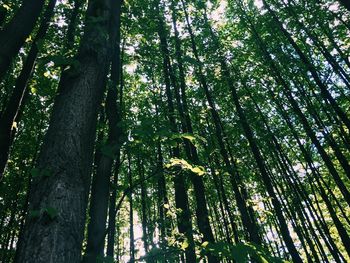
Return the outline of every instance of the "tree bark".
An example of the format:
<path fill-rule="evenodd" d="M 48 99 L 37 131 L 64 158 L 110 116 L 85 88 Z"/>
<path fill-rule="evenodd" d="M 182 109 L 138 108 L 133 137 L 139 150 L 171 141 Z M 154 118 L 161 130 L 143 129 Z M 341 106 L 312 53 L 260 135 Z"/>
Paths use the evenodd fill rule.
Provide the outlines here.
<path fill-rule="evenodd" d="M 114 158 L 119 155 L 120 147 L 120 140 L 121 132 L 119 127 L 120 121 L 119 111 L 117 103 L 117 91 L 120 75 L 120 42 L 120 14 L 122 1 L 115 1 L 114 5 L 111 9 L 114 11 L 112 20 L 110 23 L 111 41 L 110 46 L 113 47 L 111 78 L 111 87 L 109 87 L 106 100 L 106 112 L 109 128 L 107 142 L 101 149 L 97 149 L 97 151 L 102 151 L 101 157 L 99 158 L 96 175 L 93 178 L 92 185 L 90 207 L 90 218 L 88 230 L 87 246 L 83 262 L 85 263 L 96 262 L 97 258 L 104 255 L 105 235 L 110 187 L 110 180 L 112 176 L 112 167 L 114 162 Z M 104 148 L 108 153 L 104 152 Z"/>
<path fill-rule="evenodd" d="M 101 102 L 104 89 L 101 85 L 106 76 L 108 67 L 109 43 L 108 37 L 111 14 L 110 2 L 106 0 L 102 1 L 90 0 L 87 12 L 85 30 L 76 60 L 80 64 L 65 71 L 62 75 L 49 126 L 39 158 L 30 196 L 29 214 L 22 239 L 23 243 L 18 252 L 19 256 L 16 262 L 37 263 L 51 262 L 60 263 L 80 261 L 81 249 L 84 231 L 86 209 L 90 180 L 98 108 Z"/>

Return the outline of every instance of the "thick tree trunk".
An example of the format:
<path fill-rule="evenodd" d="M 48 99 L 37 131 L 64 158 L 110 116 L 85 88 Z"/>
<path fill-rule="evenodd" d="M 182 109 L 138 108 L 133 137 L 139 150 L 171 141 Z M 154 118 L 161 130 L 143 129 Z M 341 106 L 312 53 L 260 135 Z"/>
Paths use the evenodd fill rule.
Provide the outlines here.
<path fill-rule="evenodd" d="M 44 6 L 45 0 L 37 0 L 33 2 L 32 0 L 23 0 L 22 6 L 19 9 L 15 15 L 3 28 L 0 32 L 0 82 L 1 82 L 6 72 L 10 67 L 12 61 L 17 54 L 24 43 L 26 39 L 30 34 L 35 26 L 37 20 Z"/>
<path fill-rule="evenodd" d="M 34 262 L 38 263 L 47 262 L 63 263 L 80 261 L 81 249 L 84 231 L 86 209 L 90 180 L 98 108 L 101 102 L 104 89 L 101 85 L 107 73 L 109 48 L 108 36 L 111 15 L 110 4 L 109 0 L 101 1 L 90 0 L 88 8 L 85 31 L 77 58 L 79 65 L 63 72 L 58 90 L 59 94 L 55 101 L 49 126 L 39 158 L 37 168 L 33 172 L 35 176 L 33 180 L 30 198 L 29 214 L 22 239 L 22 245 L 18 250 L 19 256 L 16 262 Z M 94 24 L 89 21 L 93 19 L 98 20 Z"/>

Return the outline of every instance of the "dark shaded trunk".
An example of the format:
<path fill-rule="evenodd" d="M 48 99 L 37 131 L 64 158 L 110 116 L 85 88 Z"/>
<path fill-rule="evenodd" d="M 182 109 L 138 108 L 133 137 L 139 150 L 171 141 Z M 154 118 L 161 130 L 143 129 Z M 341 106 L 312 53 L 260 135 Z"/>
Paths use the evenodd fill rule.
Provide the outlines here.
<path fill-rule="evenodd" d="M 66 36 L 67 40 L 66 41 L 66 48 L 68 52 L 73 50 L 74 46 L 75 38 L 76 34 L 76 30 L 78 19 L 79 13 L 81 8 L 85 2 L 85 0 L 75 0 L 74 2 L 74 6 L 70 14 L 69 19 L 69 23 Z"/>
<path fill-rule="evenodd" d="M 14 16 L 3 28 L 0 32 L 0 82 L 2 81 L 5 74 L 10 67 L 12 61 L 18 53 L 20 49 L 25 42 L 26 38 L 30 35 L 42 10 L 46 0 L 38 0 L 34 2 L 30 0 L 22 0 L 22 5 Z"/>
<path fill-rule="evenodd" d="M 116 207 L 117 189 L 116 191 L 119 181 L 119 172 L 121 164 L 120 155 L 120 153 L 117 153 L 115 168 L 115 169 L 112 182 L 113 187 L 112 188 L 112 192 L 110 196 L 109 206 L 108 221 L 108 226 L 107 249 L 106 253 L 107 257 L 112 258 L 114 257 L 115 243 L 116 235 L 118 238 L 118 233 L 116 233 Z"/>
<path fill-rule="evenodd" d="M 84 230 L 87 201 L 90 183 L 90 178 L 93 155 L 93 148 L 95 137 L 98 108 L 101 102 L 104 89 L 102 85 L 106 76 L 108 67 L 109 43 L 107 35 L 109 31 L 109 22 L 111 18 L 111 9 L 109 0 L 101 1 L 90 0 L 87 12 L 85 32 L 76 59 L 80 65 L 63 72 L 58 89 L 59 94 L 55 100 L 49 126 L 39 157 L 33 180 L 32 189 L 29 200 L 29 211 L 22 240 L 23 244 L 18 250 L 19 257 L 16 262 L 80 262 L 80 257 Z M 93 24 L 88 21 L 92 19 L 99 20 Z"/>
<path fill-rule="evenodd" d="M 141 192 L 141 216 L 142 230 L 143 234 L 142 235 L 142 239 L 144 243 L 144 248 L 147 255 L 149 251 L 149 238 L 148 240 L 149 234 L 149 222 L 147 210 L 147 189 L 145 185 L 144 167 L 139 155 L 137 157 L 137 166 L 140 182 L 141 180 L 141 186 L 140 184 Z M 151 260 L 146 261 L 150 263 Z"/>
<path fill-rule="evenodd" d="M 169 233 L 169 223 L 166 217 L 166 214 L 168 210 L 167 206 L 169 205 L 166 188 L 166 184 L 163 167 L 163 159 L 160 142 L 157 142 L 157 169 L 159 170 L 159 174 L 157 178 L 157 185 L 158 189 L 157 194 L 158 212 L 159 216 L 160 234 L 160 245 L 162 249 L 165 249 L 166 245 L 166 238 Z"/>
<path fill-rule="evenodd" d="M 7 9 L 3 6 L 0 6 L 0 26 L 1 28 L 6 18 L 7 13 Z"/>
<path fill-rule="evenodd" d="M 130 190 L 128 194 L 129 204 L 129 231 L 130 237 L 129 235 L 130 241 L 130 249 L 129 247 L 130 258 L 129 262 L 132 263 L 136 262 L 135 261 L 135 251 L 134 234 L 133 211 L 134 213 L 133 208 L 133 183 L 131 165 L 131 160 L 130 153 L 127 153 L 128 157 L 128 178 L 129 186 Z"/>
<path fill-rule="evenodd" d="M 119 50 L 121 49 L 120 59 L 120 63 L 119 68 L 114 62 L 118 61 L 118 55 L 112 60 L 112 66 L 111 79 L 114 87 L 119 83 L 120 88 L 119 91 L 119 104 L 116 105 L 117 112 L 113 112 L 113 107 L 109 114 L 111 119 L 116 117 L 116 122 L 117 128 L 119 132 L 117 142 L 116 161 L 113 182 L 112 193 L 110 197 L 109 208 L 108 234 L 107 251 L 107 256 L 113 258 L 114 254 L 114 250 L 116 230 L 116 216 L 117 212 L 116 205 L 117 190 L 114 188 L 118 186 L 118 177 L 120 168 L 122 164 L 121 161 L 121 154 L 120 150 L 122 142 L 121 137 L 123 133 L 123 129 L 121 128 L 122 116 L 123 86 L 123 61 L 125 42 L 125 37 L 121 48 L 119 45 L 118 41 L 115 52 L 120 52 Z M 116 70 L 119 70 L 119 80 L 117 74 Z M 117 35 L 117 40 L 119 39 L 121 38 Z M 118 99 L 118 94 L 116 96 Z"/>
<path fill-rule="evenodd" d="M 18 113 L 23 107 L 25 100 L 28 96 L 27 92 L 27 83 L 31 76 L 34 69 L 37 56 L 39 51 L 37 46 L 37 42 L 45 37 L 51 18 L 53 15 L 56 0 L 51 0 L 49 2 L 37 33 L 22 69 L 17 79 L 16 80 L 15 87 L 10 97 L 6 106 L 3 111 L 0 115 L 0 179 L 1 181 L 6 164 L 8 160 L 10 148 L 16 131 L 13 127 L 13 123 L 18 121 Z"/>
<path fill-rule="evenodd" d="M 88 229 L 87 245 L 83 262 L 88 263 L 96 262 L 96 257 L 103 256 L 104 252 L 106 223 L 107 219 L 108 204 L 110 192 L 110 180 L 112 176 L 112 167 L 116 156 L 119 155 L 120 145 L 120 141 L 119 143 L 121 132 L 119 126 L 120 119 L 118 106 L 117 103 L 117 89 L 120 77 L 120 42 L 120 14 L 122 1 L 115 1 L 113 8 L 114 12 L 112 20 L 110 23 L 111 41 L 110 46 L 113 47 L 111 78 L 111 85 L 106 84 L 109 86 L 106 101 L 106 114 L 108 122 L 108 136 L 106 144 L 101 146 L 101 149 L 96 149 L 102 152 L 97 165 L 97 171 L 93 178 L 91 191 L 90 212 L 90 219 Z"/>

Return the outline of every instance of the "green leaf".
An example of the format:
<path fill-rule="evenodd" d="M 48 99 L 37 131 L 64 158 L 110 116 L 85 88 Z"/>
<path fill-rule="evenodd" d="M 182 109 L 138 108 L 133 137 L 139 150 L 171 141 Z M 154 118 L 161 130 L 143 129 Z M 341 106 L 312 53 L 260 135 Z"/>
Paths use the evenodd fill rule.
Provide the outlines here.
<path fill-rule="evenodd" d="M 186 250 L 189 246 L 189 244 L 186 238 L 181 244 L 181 248 L 182 250 Z"/>
<path fill-rule="evenodd" d="M 205 174 L 205 170 L 204 167 L 200 166 L 195 166 L 197 167 L 193 167 L 192 166 L 191 171 L 199 176 L 201 176 Z"/>
<path fill-rule="evenodd" d="M 204 248 L 208 246 L 210 244 L 208 243 L 210 242 L 206 241 L 202 243 L 201 246 L 202 247 Z"/>
<path fill-rule="evenodd" d="M 58 213 L 58 211 L 54 208 L 50 206 L 47 207 L 42 211 L 47 214 L 51 220 L 53 220 L 57 217 Z"/>
<path fill-rule="evenodd" d="M 30 89 L 32 94 L 36 94 L 37 93 L 37 89 L 35 87 L 31 87 Z"/>
<path fill-rule="evenodd" d="M 165 168 L 178 167 L 185 170 L 189 170 L 193 173 L 198 174 L 196 175 L 201 176 L 205 174 L 205 170 L 204 167 L 200 166 L 193 166 L 186 161 L 187 160 L 176 158 L 171 158 L 169 163 L 165 165 Z"/>
<path fill-rule="evenodd" d="M 11 10 L 10 6 L 9 6 L 6 4 L 2 4 L 1 6 L 8 11 Z"/>
<path fill-rule="evenodd" d="M 181 137 L 185 139 L 190 140 L 192 142 L 197 138 L 191 134 L 182 134 Z"/>

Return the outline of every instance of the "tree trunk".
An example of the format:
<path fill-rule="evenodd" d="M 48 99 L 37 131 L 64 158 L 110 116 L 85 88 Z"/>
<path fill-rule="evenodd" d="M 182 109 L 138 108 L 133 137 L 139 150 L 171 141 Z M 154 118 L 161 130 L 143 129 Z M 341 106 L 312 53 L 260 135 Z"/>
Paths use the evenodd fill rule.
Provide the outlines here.
<path fill-rule="evenodd" d="M 118 40 L 118 38 L 120 42 L 120 37 L 121 36 L 117 35 L 117 40 L 116 55 L 121 50 L 119 67 L 113 63 L 117 61 L 118 54 L 112 62 L 112 70 L 111 74 L 112 86 L 116 86 L 119 82 L 119 105 L 115 108 L 112 107 L 110 112 L 111 116 L 108 118 L 116 118 L 116 121 L 119 132 L 118 139 L 116 140 L 118 145 L 116 153 L 116 160 L 114 176 L 113 180 L 113 184 L 116 188 L 118 184 L 118 177 L 121 164 L 121 154 L 120 150 L 122 142 L 121 138 L 123 131 L 120 124 L 123 118 L 122 115 L 123 88 L 123 60 L 125 41 L 125 37 L 121 48 Z M 114 256 L 114 249 L 116 230 L 116 214 L 117 212 L 116 207 L 116 203 L 117 191 L 113 187 L 112 192 L 110 199 L 109 206 L 108 236 L 107 249 L 107 256 L 113 258 Z M 113 109 L 118 109 L 117 113 L 113 112 Z M 117 78 L 118 75 L 116 71 L 117 69 L 119 72 L 119 78 Z"/>
<path fill-rule="evenodd" d="M 23 0 L 22 5 L 14 16 L 3 28 L 0 32 L 0 82 L 2 81 L 5 74 L 10 67 L 12 61 L 18 53 L 20 49 L 25 42 L 26 38 L 30 35 L 43 8 L 45 0 L 37 0 L 34 2 L 30 0 Z"/>
<path fill-rule="evenodd" d="M 129 186 L 130 190 L 128 195 L 129 201 L 129 219 L 130 247 L 129 254 L 130 252 L 130 258 L 129 262 L 132 263 L 136 262 L 135 261 L 135 257 L 134 230 L 133 225 L 134 227 L 133 220 L 133 195 L 133 182 L 132 178 L 131 161 L 130 153 L 127 153 L 128 163 L 128 176 Z"/>
<path fill-rule="evenodd" d="M 146 254 L 148 254 L 149 250 L 149 244 L 148 240 L 149 236 L 149 222 L 147 210 L 147 198 L 148 200 L 147 193 L 147 189 L 145 185 L 144 167 L 139 155 L 137 157 L 137 166 L 139 177 L 140 182 L 141 180 L 141 187 L 140 185 L 141 191 L 141 212 L 142 218 L 141 216 L 142 230 L 143 231 L 142 238 Z M 151 260 L 148 261 L 151 262 Z"/>
<path fill-rule="evenodd" d="M 106 223 L 107 219 L 108 202 L 110 191 L 110 180 L 112 176 L 112 166 L 114 162 L 114 158 L 119 154 L 120 148 L 120 140 L 121 132 L 119 126 L 120 119 L 117 101 L 117 89 L 119 81 L 120 65 L 120 21 L 121 1 L 115 1 L 115 6 L 113 6 L 114 13 L 113 18 L 110 24 L 111 29 L 111 41 L 110 46 L 114 48 L 114 55 L 112 55 L 111 86 L 108 90 L 106 101 L 106 113 L 109 127 L 108 134 L 107 143 L 97 150 L 102 152 L 98 162 L 97 171 L 93 178 L 91 194 L 90 209 L 90 219 L 88 229 L 88 234 L 86 252 L 83 262 L 86 263 L 95 262 L 98 256 L 103 256 L 104 252 Z"/>
<path fill-rule="evenodd" d="M 101 85 L 107 74 L 109 49 L 108 35 L 111 16 L 110 4 L 108 0 L 102 1 L 90 0 L 86 19 L 87 23 L 78 54 L 76 59 L 79 65 L 63 72 L 58 89 L 59 94 L 55 101 L 49 126 L 39 158 L 36 170 L 33 171 L 34 176 L 30 198 L 29 214 L 22 239 L 23 244 L 18 250 L 19 257 L 16 262 L 51 262 L 60 263 L 80 261 L 81 249 L 84 231 L 86 209 L 88 196 L 98 109 L 101 102 L 104 89 Z M 98 20 L 94 24 L 88 21 L 93 19 Z"/>
<path fill-rule="evenodd" d="M 219 40 L 212 30 L 207 18 L 206 11 L 204 17 L 211 34 L 213 40 L 215 44 L 215 47 L 218 52 L 222 75 L 227 85 L 231 92 L 232 99 L 242 127 L 245 135 L 249 143 L 250 148 L 252 152 L 258 168 L 260 172 L 261 178 L 270 197 L 274 208 L 281 232 L 284 241 L 292 258 L 293 262 L 303 262 L 294 244 L 289 231 L 287 223 L 284 217 L 281 204 L 274 190 L 273 185 L 264 160 L 258 145 L 254 136 L 253 131 L 247 119 L 243 109 L 240 103 L 238 94 L 232 78 L 231 73 L 226 62 L 224 57 L 220 50 L 220 45 Z M 239 76 L 239 71 L 235 69 L 235 74 Z"/>

